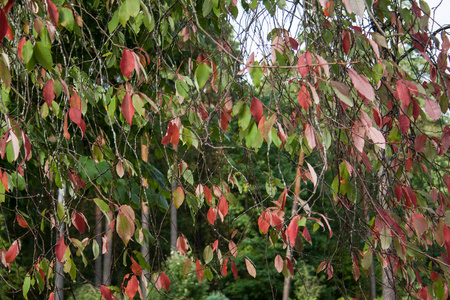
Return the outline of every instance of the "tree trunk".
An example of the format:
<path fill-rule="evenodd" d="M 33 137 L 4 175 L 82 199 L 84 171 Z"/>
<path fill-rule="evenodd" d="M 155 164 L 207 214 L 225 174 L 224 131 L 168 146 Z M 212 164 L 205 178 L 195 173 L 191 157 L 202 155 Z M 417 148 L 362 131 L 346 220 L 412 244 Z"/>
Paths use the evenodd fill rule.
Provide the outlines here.
<path fill-rule="evenodd" d="M 96 286 L 99 286 L 102 282 L 102 256 L 101 252 L 102 246 L 102 240 L 101 236 L 102 232 L 102 213 L 99 207 L 96 204 L 95 213 L 95 229 L 94 227 L 95 235 L 95 239 L 98 245 L 99 245 L 100 253 L 96 260 L 95 261 L 95 282 Z"/>
<path fill-rule="evenodd" d="M 171 215 L 171 226 L 170 241 L 171 249 L 176 249 L 177 235 L 177 210 L 173 202 L 173 196 L 172 199 L 170 206 Z M 172 195 L 173 193 L 177 187 L 177 177 L 178 176 L 174 175 L 178 173 L 177 160 L 177 148 L 175 145 L 174 150 L 175 150 L 174 157 L 174 169 L 172 173 Z"/>
<path fill-rule="evenodd" d="M 292 217 L 296 215 L 297 214 L 298 204 L 300 201 L 300 196 L 299 198 L 300 191 L 301 177 L 301 173 L 300 166 L 302 166 L 303 165 L 304 155 L 303 151 L 301 150 L 299 157 L 297 170 L 296 173 L 294 196 L 294 200 L 291 215 Z M 284 279 L 283 295 L 282 299 L 284 300 L 288 300 L 289 299 L 290 289 L 291 277 L 289 276 Z M 292 248 L 288 243 L 286 253 L 286 258 L 292 259 Z M 302 202 L 301 204 L 305 206 L 306 209 L 307 203 Z"/>
<path fill-rule="evenodd" d="M 102 282 L 103 280 L 103 285 L 107 286 L 111 285 L 111 271 L 112 263 L 113 235 L 110 224 L 112 223 L 108 222 L 106 225 L 106 229 L 105 232 L 107 240 L 107 251 L 103 256 L 104 259 L 103 264 L 103 275 Z M 108 214 L 109 221 L 113 219 L 113 214 L 111 210 Z"/>
<path fill-rule="evenodd" d="M 149 230 L 149 208 L 147 204 L 147 200 L 143 196 L 141 200 L 141 222 L 142 230 L 145 232 Z M 143 269 L 143 276 L 141 276 L 140 281 L 142 296 L 143 299 L 146 299 L 146 295 L 149 278 L 150 276 L 147 270 Z M 148 136 L 146 133 L 145 137 L 141 137 L 141 157 L 144 162 L 148 162 Z M 146 237 L 142 244 L 141 249 L 141 253 L 145 259 L 148 264 L 149 259 L 149 255 L 148 238 Z M 141 184 L 144 188 L 148 188 L 148 183 L 146 178 L 142 178 Z"/>
<path fill-rule="evenodd" d="M 64 300 L 64 290 L 63 292 L 64 284 L 64 265 L 62 264 L 56 259 L 56 265 L 54 277 L 55 285 L 55 289 L 54 294 L 55 300 Z M 58 204 L 61 203 L 64 207 L 65 201 L 65 194 L 66 186 L 64 183 L 62 187 L 58 191 Z M 61 220 L 59 226 L 59 230 L 58 237 L 64 236 L 65 225 L 64 221 Z"/>
<path fill-rule="evenodd" d="M 387 267 L 382 270 L 382 274 L 383 300 L 396 300 L 396 289 L 395 284 L 396 286 L 395 280 L 393 277 L 393 267 L 389 260 Z M 389 207 L 386 202 L 388 189 L 387 180 L 387 174 L 385 174 L 384 167 L 381 167 L 378 176 L 380 180 L 379 193 L 379 200 L 385 210 Z M 387 251 L 388 254 L 391 253 L 393 245 L 391 241 L 391 245 Z"/>

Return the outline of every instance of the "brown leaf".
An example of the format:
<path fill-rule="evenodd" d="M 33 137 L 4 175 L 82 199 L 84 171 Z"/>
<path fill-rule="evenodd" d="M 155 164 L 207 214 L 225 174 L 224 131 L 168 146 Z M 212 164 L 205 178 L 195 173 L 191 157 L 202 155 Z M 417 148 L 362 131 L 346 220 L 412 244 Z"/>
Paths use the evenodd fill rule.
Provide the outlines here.
<path fill-rule="evenodd" d="M 58 26 L 59 16 L 59 11 L 57 7 L 51 0 L 47 0 L 47 4 L 49 16 L 51 21 L 52 21 L 55 26 Z"/>

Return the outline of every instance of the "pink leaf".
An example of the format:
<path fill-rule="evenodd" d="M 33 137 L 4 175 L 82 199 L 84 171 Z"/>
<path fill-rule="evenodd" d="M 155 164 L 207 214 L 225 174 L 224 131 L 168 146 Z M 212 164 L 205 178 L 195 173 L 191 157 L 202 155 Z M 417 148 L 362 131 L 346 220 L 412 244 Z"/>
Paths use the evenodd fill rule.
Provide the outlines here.
<path fill-rule="evenodd" d="M 251 103 L 250 109 L 251 113 L 254 117 L 257 123 L 258 122 L 259 122 L 263 114 L 263 107 L 260 101 L 260 100 L 255 97 L 253 97 Z"/>
<path fill-rule="evenodd" d="M 135 60 L 133 55 L 131 51 L 127 49 L 126 48 L 123 52 L 122 58 L 120 64 L 120 68 L 123 75 L 129 80 L 132 72 L 135 68 Z"/>
<path fill-rule="evenodd" d="M 14 152 L 14 160 L 17 160 L 18 157 L 20 152 L 20 146 L 19 141 L 17 137 L 14 132 L 14 130 L 12 130 L 11 129 L 9 138 L 12 144 Z"/>
<path fill-rule="evenodd" d="M 419 135 L 419 136 L 415 138 L 415 144 L 414 142 L 415 151 L 419 153 L 424 153 L 424 147 L 427 140 L 427 135 L 423 134 L 424 135 Z"/>
<path fill-rule="evenodd" d="M 306 124 L 306 128 L 304 132 L 306 139 L 310 148 L 313 149 L 316 147 L 315 135 L 315 131 L 313 127 L 310 124 Z"/>
<path fill-rule="evenodd" d="M 377 129 L 373 127 L 370 127 L 366 132 L 368 136 L 374 143 L 375 144 L 382 149 L 385 149 L 386 143 L 386 141 L 382 133 Z"/>
<path fill-rule="evenodd" d="M 161 286 L 168 292 L 170 287 L 170 280 L 168 276 L 164 273 L 162 272 L 160 275 Z"/>
<path fill-rule="evenodd" d="M 123 115 L 131 127 L 132 124 L 132 120 L 135 112 L 135 110 L 134 106 L 132 102 L 131 95 L 128 93 L 124 96 L 121 107 Z"/>
<path fill-rule="evenodd" d="M 203 272 L 200 262 L 197 257 L 196 263 L 195 261 L 196 276 L 199 282 L 201 283 L 203 278 Z"/>
<path fill-rule="evenodd" d="M 278 254 L 275 258 L 274 265 L 275 263 L 275 267 L 279 274 L 280 273 L 281 273 L 283 269 L 284 265 L 282 257 Z"/>
<path fill-rule="evenodd" d="M 307 162 L 307 165 L 311 175 L 311 180 L 313 183 L 315 188 L 317 185 L 317 175 L 313 167 Z"/>
<path fill-rule="evenodd" d="M 417 213 L 413 213 L 411 220 L 412 226 L 417 233 L 418 236 L 422 236 L 428 229 L 428 224 L 427 222 L 421 214 Z"/>
<path fill-rule="evenodd" d="M 229 249 L 231 253 L 234 257 L 237 257 L 238 250 L 236 244 L 232 241 L 231 240 L 228 244 Z"/>
<path fill-rule="evenodd" d="M 256 270 L 254 265 L 246 258 L 244 258 L 247 270 L 250 276 L 253 276 L 251 277 L 256 278 Z"/>
<path fill-rule="evenodd" d="M 430 98 L 426 97 L 428 98 L 425 98 L 425 109 L 429 117 L 434 121 L 438 120 L 441 116 L 441 110 L 439 104 Z"/>
<path fill-rule="evenodd" d="M 176 245 L 178 252 L 179 250 L 180 255 L 184 256 L 187 252 L 188 248 L 188 246 L 185 239 L 184 234 L 183 236 L 179 236 L 177 239 L 177 247 Z"/>
<path fill-rule="evenodd" d="M 367 99 L 371 101 L 375 101 L 375 93 L 373 88 L 366 77 L 363 75 L 358 74 L 355 70 L 348 68 L 348 73 L 353 84 L 353 85 L 358 92 Z"/>

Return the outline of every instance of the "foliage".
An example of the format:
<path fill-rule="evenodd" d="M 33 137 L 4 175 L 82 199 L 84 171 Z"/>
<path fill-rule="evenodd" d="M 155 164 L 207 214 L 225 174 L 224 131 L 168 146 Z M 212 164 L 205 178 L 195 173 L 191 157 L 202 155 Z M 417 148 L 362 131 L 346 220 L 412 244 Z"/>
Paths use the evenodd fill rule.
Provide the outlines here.
<path fill-rule="evenodd" d="M 432 31 L 431 10 L 425 1 L 306 0 L 289 3 L 284 1 L 142 0 L 104 1 L 62 0 L 26 1 L 2 0 L 0 11 L 0 115 L 0 206 L 4 220 L 1 239 L 2 285 L 7 297 L 51 298 L 63 288 L 57 284 L 62 277 L 67 296 L 95 284 L 102 298 L 144 296 L 204 298 L 209 291 L 220 291 L 230 298 L 279 298 L 283 278 L 292 277 L 309 289 L 310 297 L 365 298 L 368 290 L 367 275 L 373 262 L 383 291 L 423 299 L 447 299 L 450 246 L 448 151 L 450 147 L 448 50 L 450 46 L 445 27 Z M 176 246 L 169 243 L 169 229 L 175 219 L 169 217 L 175 209 L 180 218 Z M 95 261 L 103 260 L 105 279 L 96 283 Z M 320 285 L 309 273 L 312 267 L 318 275 Z M 253 41 L 259 48 L 248 51 Z M 103 216 L 92 215 L 97 208 Z"/>

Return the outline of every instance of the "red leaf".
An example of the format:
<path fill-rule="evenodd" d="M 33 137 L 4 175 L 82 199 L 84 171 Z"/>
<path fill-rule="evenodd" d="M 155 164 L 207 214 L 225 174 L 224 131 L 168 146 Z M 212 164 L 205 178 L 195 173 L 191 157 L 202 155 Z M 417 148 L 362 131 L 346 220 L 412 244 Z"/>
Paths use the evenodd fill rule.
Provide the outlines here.
<path fill-rule="evenodd" d="M 74 210 L 71 217 L 72 222 L 79 232 L 82 234 L 85 232 L 85 218 L 83 214 L 78 212 Z"/>
<path fill-rule="evenodd" d="M 51 292 L 49 296 L 48 300 L 54 300 L 54 292 Z M 108 300 L 111 298 L 104 298 Z"/>
<path fill-rule="evenodd" d="M 5 11 L 2 9 L 0 9 L 0 43 L 2 42 L 7 33 L 10 29 L 8 21 L 6 17 Z"/>
<path fill-rule="evenodd" d="M 306 110 L 308 109 L 311 103 L 311 97 L 309 92 L 306 87 L 302 85 L 299 90 L 298 95 L 298 101 L 301 107 Z"/>
<path fill-rule="evenodd" d="M 17 255 L 18 255 L 19 249 L 19 245 L 18 240 L 15 240 L 11 245 L 7 252 L 6 252 L 5 256 L 5 260 L 8 264 L 14 261 Z"/>
<path fill-rule="evenodd" d="M 443 228 L 443 233 L 445 241 L 448 244 L 450 244 L 450 228 L 446 225 L 444 225 Z"/>
<path fill-rule="evenodd" d="M 233 241 L 229 241 L 228 246 L 229 249 L 231 253 L 234 257 L 237 257 L 238 251 L 238 249 L 236 245 Z"/>
<path fill-rule="evenodd" d="M 207 214 L 207 218 L 209 222 L 213 225 L 214 225 L 216 218 L 216 213 L 214 208 L 210 207 Z"/>
<path fill-rule="evenodd" d="M 5 14 L 9 12 L 12 6 L 15 1 L 16 0 L 9 0 L 4 7 Z"/>
<path fill-rule="evenodd" d="M 197 279 L 201 284 L 203 277 L 203 271 L 199 261 L 197 257 L 195 264 L 196 274 Z"/>
<path fill-rule="evenodd" d="M 421 214 L 417 213 L 413 213 L 412 217 L 411 218 L 412 227 L 414 228 L 417 233 L 418 236 L 422 236 L 424 232 L 426 232 L 428 229 L 428 224 L 427 222 Z"/>
<path fill-rule="evenodd" d="M 52 1 L 48 0 L 47 1 L 48 11 L 50 19 L 56 27 L 57 26 L 58 26 L 59 15 L 59 11 L 57 7 Z"/>
<path fill-rule="evenodd" d="M 214 252 L 216 250 L 218 246 L 219 240 L 215 240 L 213 243 L 212 250 Z"/>
<path fill-rule="evenodd" d="M 227 114 L 223 112 L 220 112 L 220 128 L 224 131 L 226 131 L 227 130 L 229 121 L 227 117 Z"/>
<path fill-rule="evenodd" d="M 293 50 L 297 50 L 298 49 L 298 45 L 299 45 L 297 41 L 291 37 L 289 37 L 289 42 L 291 46 L 291 47 Z"/>
<path fill-rule="evenodd" d="M 309 232 L 306 226 L 305 226 L 303 230 L 303 233 L 302 234 L 305 239 L 309 242 L 311 242 L 311 237 Z"/>
<path fill-rule="evenodd" d="M 381 117 L 378 111 L 374 108 L 372 109 L 373 115 L 374 120 L 377 125 L 377 126 L 381 127 L 382 126 Z"/>
<path fill-rule="evenodd" d="M 424 153 L 424 149 L 425 143 L 427 139 L 427 136 L 424 134 L 415 138 L 415 151 L 419 153 Z"/>
<path fill-rule="evenodd" d="M 24 228 L 28 228 L 29 226 L 25 219 L 23 219 L 23 217 L 18 214 L 17 213 L 16 218 L 18 223 L 20 227 Z"/>
<path fill-rule="evenodd" d="M 343 30 L 341 36 L 342 34 L 342 44 L 343 50 L 346 56 L 347 55 L 348 55 L 351 45 L 350 40 L 350 32 L 346 30 Z"/>
<path fill-rule="evenodd" d="M 167 132 L 162 141 L 163 146 L 164 145 L 167 145 L 169 142 L 173 144 L 173 146 L 177 146 L 180 138 L 179 129 L 175 122 L 176 121 L 171 121 L 170 123 L 169 121 Z"/>
<path fill-rule="evenodd" d="M 282 257 L 278 254 L 275 258 L 274 265 L 275 263 L 275 267 L 279 274 L 280 273 L 281 273 L 283 269 L 284 265 Z"/>
<path fill-rule="evenodd" d="M 297 64 L 297 69 L 300 74 L 303 78 L 306 77 L 310 70 L 310 66 L 312 62 L 312 58 L 310 52 L 307 52 L 305 53 L 299 57 Z"/>
<path fill-rule="evenodd" d="M 120 68 L 123 75 L 129 80 L 132 72 L 135 68 L 135 60 L 132 52 L 127 49 L 126 48 L 123 52 L 122 58 L 120 64 Z"/>
<path fill-rule="evenodd" d="M 401 115 L 399 118 L 399 124 L 402 134 L 404 134 L 408 132 L 410 126 L 410 122 L 409 118 L 405 115 Z"/>
<path fill-rule="evenodd" d="M 4 186 L 6 191 L 9 192 L 8 184 L 8 180 L 7 173 L 5 172 L 3 172 L 1 177 L 1 181 L 3 185 Z"/>
<path fill-rule="evenodd" d="M 127 286 L 125 289 L 126 295 L 130 298 L 128 299 L 133 299 L 136 294 L 137 291 L 139 286 L 139 283 L 136 277 L 136 276 L 133 275 L 129 281 L 128 280 Z"/>
<path fill-rule="evenodd" d="M 68 140 L 70 140 L 70 135 L 68 131 L 68 113 L 65 114 L 65 119 L 63 127 L 63 136 Z"/>
<path fill-rule="evenodd" d="M 55 248 L 55 253 L 56 257 L 60 263 L 64 263 L 63 258 L 64 255 L 67 247 L 64 242 L 64 236 L 61 236 L 58 240 L 56 245 Z"/>
<path fill-rule="evenodd" d="M 238 274 L 237 266 L 236 265 L 234 261 L 232 259 L 231 261 L 231 268 L 235 278 L 235 280 L 237 280 Z"/>
<path fill-rule="evenodd" d="M 131 95 L 128 93 L 124 96 L 121 107 L 122 111 L 122 112 L 125 118 L 130 125 L 131 126 L 132 125 L 132 121 L 135 110 L 134 106 L 132 102 Z"/>
<path fill-rule="evenodd" d="M 219 211 L 224 218 L 228 213 L 228 204 L 226 198 L 223 196 L 221 196 L 220 200 L 218 205 Z"/>
<path fill-rule="evenodd" d="M 293 247 L 294 245 L 295 247 L 295 241 L 298 234 L 299 228 L 299 227 L 297 222 L 299 218 L 299 216 L 295 216 L 291 221 L 286 231 L 286 235 L 287 234 L 289 239 L 288 240 L 289 245 Z"/>
<path fill-rule="evenodd" d="M 227 256 L 223 262 L 222 266 L 221 271 L 222 276 L 226 276 L 227 274 L 227 264 L 229 259 Z"/>
<path fill-rule="evenodd" d="M 250 109 L 251 113 L 254 117 L 257 123 L 259 122 L 263 114 L 263 107 L 261 103 L 257 98 L 253 97 L 251 103 Z"/>
<path fill-rule="evenodd" d="M 258 219 L 258 224 L 259 228 L 263 234 L 266 234 L 270 226 L 270 223 L 271 215 L 265 211 L 264 211 Z"/>
<path fill-rule="evenodd" d="M 142 274 L 142 267 L 132 258 L 131 257 L 132 262 L 131 269 L 133 273 L 137 276 L 141 276 Z"/>
<path fill-rule="evenodd" d="M 409 90 L 407 86 L 403 81 L 404 80 L 398 80 L 396 84 L 396 89 L 398 98 L 401 100 L 404 105 L 404 106 L 408 107 L 411 101 L 411 96 Z"/>
<path fill-rule="evenodd" d="M 421 109 L 418 103 L 415 99 L 412 99 L 413 107 L 413 116 L 414 120 L 417 120 L 420 114 L 421 110 Z"/>
<path fill-rule="evenodd" d="M 81 122 L 81 117 L 82 119 L 81 112 L 78 108 L 70 108 L 69 112 L 69 116 L 72 121 L 79 126 L 80 126 Z"/>
<path fill-rule="evenodd" d="M 107 300 L 113 300 L 113 298 L 111 292 L 109 288 L 103 285 L 101 285 L 100 288 L 101 296 Z"/>
<path fill-rule="evenodd" d="M 203 186 L 204 190 L 204 194 L 206 199 L 209 205 L 210 203 L 211 205 L 212 199 L 212 193 L 210 189 L 205 185 Z"/>
<path fill-rule="evenodd" d="M 438 120 L 441 116 L 441 110 L 439 104 L 430 98 L 427 97 L 425 100 L 425 109 L 429 117 L 434 121 Z"/>
<path fill-rule="evenodd" d="M 286 258 L 286 263 L 287 261 L 286 267 L 289 271 L 292 276 L 294 275 L 293 265 L 291 261 L 287 256 Z"/>
<path fill-rule="evenodd" d="M 355 70 L 348 68 L 348 73 L 353 84 L 353 85 L 358 92 L 367 99 L 371 101 L 375 101 L 375 93 L 373 88 L 366 77 L 363 75 L 358 74 Z"/>
<path fill-rule="evenodd" d="M 163 288 L 168 292 L 170 287 L 170 280 L 166 274 L 162 272 L 160 275 L 160 281 Z"/>
<path fill-rule="evenodd" d="M 74 92 L 69 100 L 69 104 L 71 108 L 76 108 L 82 111 L 82 102 L 78 94 Z"/>
<path fill-rule="evenodd" d="M 22 37 L 19 42 L 17 47 L 17 51 L 20 58 L 24 61 L 22 54 L 22 50 L 24 45 L 27 40 L 26 37 Z"/>

